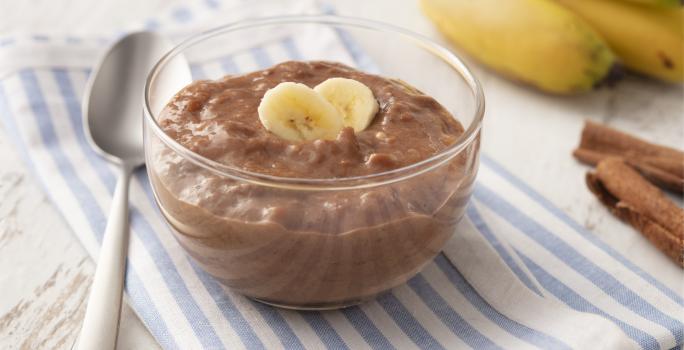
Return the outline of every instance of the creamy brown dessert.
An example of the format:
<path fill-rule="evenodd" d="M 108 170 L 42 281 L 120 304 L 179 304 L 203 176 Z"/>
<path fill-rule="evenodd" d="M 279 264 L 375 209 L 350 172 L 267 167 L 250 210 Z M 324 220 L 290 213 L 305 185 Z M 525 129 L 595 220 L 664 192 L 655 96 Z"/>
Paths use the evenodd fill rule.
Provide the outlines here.
<path fill-rule="evenodd" d="M 170 101 L 158 118 L 158 123 L 165 132 L 188 150 L 228 167 L 223 174 L 196 165 L 157 140 L 148 154 L 148 165 L 159 204 L 168 222 L 173 226 L 178 240 L 205 270 L 226 285 L 249 296 L 275 304 L 297 307 L 334 307 L 354 303 L 402 283 L 412 276 L 442 248 L 461 216 L 475 175 L 478 142 L 469 144 L 472 149 L 452 157 L 445 151 L 464 133 L 461 124 L 435 100 L 401 81 L 364 73 L 337 63 L 291 61 L 245 75 L 228 76 L 216 81 L 197 81 L 184 88 Z M 290 141 L 268 131 L 260 121 L 257 110 L 265 93 L 282 82 L 294 82 L 313 87 L 331 77 L 349 78 L 365 84 L 377 99 L 379 110 L 366 128 L 359 131 L 346 126 L 333 140 Z M 292 186 L 286 182 L 253 182 L 249 174 L 234 172 L 231 168 L 258 174 L 295 179 L 316 179 L 323 182 L 314 187 Z M 424 164 L 413 165 L 437 154 L 444 155 Z M 363 176 L 382 174 L 371 178 Z"/>

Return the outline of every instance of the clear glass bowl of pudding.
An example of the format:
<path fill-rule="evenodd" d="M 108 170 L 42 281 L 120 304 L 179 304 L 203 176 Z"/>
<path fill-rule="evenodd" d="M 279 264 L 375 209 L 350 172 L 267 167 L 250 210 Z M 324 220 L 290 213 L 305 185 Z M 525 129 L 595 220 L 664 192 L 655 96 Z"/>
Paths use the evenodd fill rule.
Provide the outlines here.
<path fill-rule="evenodd" d="M 483 93 L 477 79 L 455 54 L 426 38 L 387 24 L 334 16 L 289 16 L 247 20 L 218 28 L 190 38 L 161 58 L 146 81 L 144 108 L 145 149 L 147 169 L 158 206 L 175 237 L 197 265 L 225 286 L 256 300 L 276 306 L 299 309 L 332 309 L 357 304 L 407 281 L 436 256 L 454 233 L 471 194 L 478 166 L 480 132 L 484 109 Z M 270 133 L 260 123 L 257 108 L 266 91 L 286 80 L 312 86 L 332 77 L 352 78 L 370 87 L 380 109 L 365 130 L 342 129 L 333 139 L 289 141 Z"/>

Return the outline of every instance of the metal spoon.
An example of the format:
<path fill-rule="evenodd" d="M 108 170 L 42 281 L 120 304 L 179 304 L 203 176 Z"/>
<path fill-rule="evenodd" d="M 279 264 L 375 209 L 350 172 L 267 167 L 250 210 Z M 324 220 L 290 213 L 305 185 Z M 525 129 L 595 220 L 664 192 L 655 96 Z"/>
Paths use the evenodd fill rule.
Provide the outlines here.
<path fill-rule="evenodd" d="M 85 133 L 90 144 L 96 152 L 119 167 L 118 178 L 106 227 L 81 332 L 77 341 L 76 349 L 115 349 L 118 332 L 129 233 L 128 220 L 128 195 L 129 181 L 132 171 L 144 163 L 142 120 L 142 95 L 145 78 L 152 67 L 161 56 L 172 48 L 171 44 L 160 35 L 150 32 L 139 32 L 127 35 L 114 44 L 95 69 L 87 85 L 82 108 Z"/>

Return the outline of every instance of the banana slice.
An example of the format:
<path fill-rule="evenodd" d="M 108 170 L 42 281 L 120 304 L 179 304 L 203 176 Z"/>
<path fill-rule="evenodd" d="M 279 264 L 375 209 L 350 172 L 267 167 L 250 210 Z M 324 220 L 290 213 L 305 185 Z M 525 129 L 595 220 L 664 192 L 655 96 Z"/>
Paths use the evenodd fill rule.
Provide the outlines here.
<path fill-rule="evenodd" d="M 292 141 L 299 141 L 321 139 L 334 139 L 343 127 L 342 118 L 337 110 L 333 105 L 312 89 L 302 83 L 284 82 L 267 91 L 262 99 L 258 108 L 259 119 L 266 129 L 282 138 Z"/>
<path fill-rule="evenodd" d="M 367 86 L 360 82 L 352 79 L 342 78 L 330 78 L 316 86 L 314 90 L 333 105 L 334 105 L 342 116 L 344 126 L 348 126 L 353 128 L 355 132 L 359 132 L 367 128 L 379 110 L 379 106 L 372 91 Z"/>

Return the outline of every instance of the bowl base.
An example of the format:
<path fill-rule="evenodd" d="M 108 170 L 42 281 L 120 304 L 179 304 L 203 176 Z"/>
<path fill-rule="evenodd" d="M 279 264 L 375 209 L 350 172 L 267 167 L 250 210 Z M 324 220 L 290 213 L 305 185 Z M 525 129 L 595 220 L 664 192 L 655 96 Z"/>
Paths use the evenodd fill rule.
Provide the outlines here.
<path fill-rule="evenodd" d="M 297 305 L 280 303 L 248 296 L 248 298 L 254 301 L 271 306 L 285 309 L 303 311 L 319 311 L 334 310 L 341 309 L 357 305 L 363 303 L 366 299 L 361 299 L 345 301 L 337 303 L 324 304 L 302 305 Z"/>

